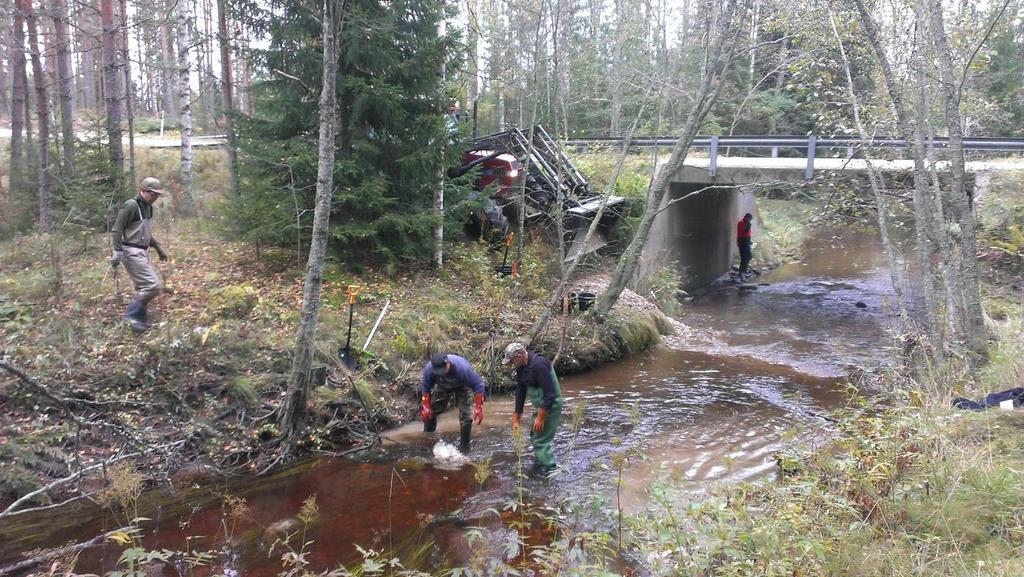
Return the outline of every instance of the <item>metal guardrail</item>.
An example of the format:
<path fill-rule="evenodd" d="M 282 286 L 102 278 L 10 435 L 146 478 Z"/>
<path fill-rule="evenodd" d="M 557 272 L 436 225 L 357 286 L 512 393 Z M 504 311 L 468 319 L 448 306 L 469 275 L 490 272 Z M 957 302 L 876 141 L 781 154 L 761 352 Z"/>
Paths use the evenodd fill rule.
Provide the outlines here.
<path fill-rule="evenodd" d="M 771 157 L 777 157 L 779 148 L 807 150 L 807 166 L 805 177 L 809 180 L 813 178 L 815 156 L 819 148 L 846 148 L 846 158 L 852 158 L 856 148 L 908 148 L 907 140 L 901 138 L 889 137 L 863 138 L 855 136 L 837 136 L 819 137 L 813 134 L 802 136 L 759 136 L 755 135 L 737 136 L 696 136 L 691 147 L 709 149 L 711 177 L 716 175 L 719 148 L 771 148 Z M 982 137 L 964 138 L 965 151 L 1024 152 L 1024 138 Z M 619 137 L 571 138 L 565 144 L 578 148 L 622 144 L 625 138 Z M 630 140 L 630 146 L 643 147 L 673 147 L 677 141 L 677 137 L 641 137 Z M 929 138 L 929 145 L 934 148 L 949 148 L 949 139 L 944 137 Z"/>
<path fill-rule="evenodd" d="M 140 136 L 136 136 L 136 145 L 145 148 L 180 148 L 181 144 L 180 139 L 171 139 L 151 138 Z M 224 145 L 226 141 L 226 135 L 203 135 L 192 137 L 192 148 L 202 148 L 219 147 Z"/>
<path fill-rule="evenodd" d="M 807 150 L 807 166 L 805 177 L 809 180 L 813 178 L 814 164 L 818 149 L 839 148 L 846 149 L 846 158 L 852 158 L 856 148 L 908 148 L 906 139 L 891 137 L 862 138 L 855 136 L 832 136 L 822 137 L 812 135 L 776 135 L 696 136 L 691 147 L 709 150 L 711 177 L 717 174 L 718 151 L 722 148 L 766 148 L 771 150 L 770 157 L 777 157 L 779 148 Z M 1024 138 L 1000 137 L 972 137 L 963 139 L 965 152 L 1011 152 L 1024 153 Z M 622 137 L 590 137 L 568 139 L 565 144 L 579 149 L 597 146 L 619 145 L 626 139 Z M 642 147 L 673 147 L 677 141 L 677 137 L 662 136 L 633 138 L 629 146 Z M 193 136 L 193 147 L 219 147 L 225 143 L 226 136 L 222 135 Z M 939 149 L 949 148 L 949 139 L 944 137 L 934 137 L 928 140 L 931 147 Z M 169 140 L 144 144 L 143 146 L 172 148 L 180 146 L 180 141 Z"/>
<path fill-rule="evenodd" d="M 880 148 L 907 148 L 907 143 L 903 138 L 888 137 L 864 138 L 853 136 L 832 136 L 824 137 L 815 135 L 781 136 L 739 135 L 735 136 L 697 136 L 694 140 L 693 146 L 697 148 L 709 148 L 716 141 L 719 147 L 768 148 L 784 148 L 807 149 L 812 141 L 816 147 L 837 148 L 859 147 Z M 965 150 L 974 151 L 1003 151 L 1024 152 L 1024 138 L 998 137 L 970 137 L 964 139 Z M 589 137 L 568 139 L 565 144 L 580 147 L 607 144 L 620 144 L 626 139 L 622 137 Z M 647 147 L 658 146 L 673 146 L 679 138 L 662 136 L 663 137 L 638 137 L 631 140 L 631 146 Z M 935 137 L 929 140 L 935 148 L 948 148 L 948 137 Z"/>

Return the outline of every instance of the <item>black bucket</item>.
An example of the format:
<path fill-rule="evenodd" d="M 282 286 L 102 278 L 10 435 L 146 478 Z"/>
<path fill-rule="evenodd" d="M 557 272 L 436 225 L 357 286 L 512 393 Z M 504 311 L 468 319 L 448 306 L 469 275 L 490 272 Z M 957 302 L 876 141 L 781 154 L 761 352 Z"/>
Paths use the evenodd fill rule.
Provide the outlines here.
<path fill-rule="evenodd" d="M 569 294 L 570 306 L 571 307 L 575 306 L 580 312 L 584 312 L 590 309 L 595 303 L 597 296 L 595 293 L 589 292 L 573 292 Z"/>
<path fill-rule="evenodd" d="M 512 265 L 508 264 L 498 265 L 494 267 L 495 273 L 502 277 L 506 277 L 511 275 L 513 271 Z"/>
<path fill-rule="evenodd" d="M 317 386 L 324 386 L 327 382 L 327 365 L 315 365 L 310 368 L 310 382 Z"/>

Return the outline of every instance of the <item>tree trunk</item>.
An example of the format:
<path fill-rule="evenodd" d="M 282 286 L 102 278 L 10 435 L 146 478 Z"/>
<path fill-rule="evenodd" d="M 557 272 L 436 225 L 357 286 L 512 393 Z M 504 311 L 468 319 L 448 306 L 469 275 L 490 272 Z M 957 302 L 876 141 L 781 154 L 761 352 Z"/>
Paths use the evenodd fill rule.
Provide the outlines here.
<path fill-rule="evenodd" d="M 176 68 L 173 43 L 171 32 L 171 21 L 159 23 L 162 57 L 162 64 L 160 70 L 164 114 L 164 118 L 168 121 L 176 121 L 178 118 L 177 101 L 175 97 L 177 93 L 175 77 L 178 77 L 175 73 Z"/>
<path fill-rule="evenodd" d="M 68 30 L 68 12 L 65 0 L 50 0 L 56 40 L 57 66 L 61 116 L 61 131 L 63 139 L 64 163 L 64 179 L 71 178 L 74 173 L 75 141 L 73 119 L 73 91 L 74 73 L 72 69 L 70 40 Z"/>
<path fill-rule="evenodd" d="M 239 60 L 241 73 L 241 82 L 240 99 L 242 103 L 241 109 L 244 114 L 252 114 L 250 89 L 252 84 L 252 77 L 251 54 L 248 40 L 243 38 L 240 25 L 236 25 L 236 37 L 242 38 L 240 46 L 243 46 L 240 52 L 240 56 Z"/>
<path fill-rule="evenodd" d="M 926 204 L 930 222 L 927 228 L 931 234 L 931 241 L 937 246 L 939 254 L 938 266 L 945 299 L 945 319 L 948 332 L 943 342 L 964 344 L 965 329 L 963 320 L 964 316 L 963 294 L 957 262 L 953 257 L 952 244 L 948 234 L 941 183 L 936 163 L 935 150 L 930 137 L 935 134 L 930 114 L 931 106 L 928 96 L 931 90 L 925 73 L 923 65 L 914 66 L 914 75 L 916 82 L 914 111 L 917 123 L 922 127 L 922 133 L 928 136 L 927 141 L 922 141 L 920 146 L 924 150 L 930 186 Z M 919 11 L 919 30 L 925 31 L 923 12 Z M 928 56 L 923 56 L 920 61 L 924 62 Z M 926 53 L 923 47 L 920 52 Z"/>
<path fill-rule="evenodd" d="M 4 19 L 4 24 L 0 24 L 0 120 L 6 117 L 10 114 L 9 86 L 9 78 L 11 73 L 10 58 L 11 48 L 11 39 L 9 34 L 10 28 L 5 24 L 10 21 L 11 10 L 7 1 L 3 0 L 0 4 L 0 14 Z M 8 60 L 5 62 L 3 58 L 5 52 L 8 56 Z"/>
<path fill-rule="evenodd" d="M 698 96 L 689 112 L 680 137 L 674 147 L 668 160 L 652 183 L 647 196 L 647 203 L 636 232 L 617 264 L 608 287 L 597 305 L 596 316 L 600 321 L 606 318 L 635 271 L 655 218 L 669 186 L 669 178 L 682 167 L 693 140 L 705 117 L 716 102 L 722 83 L 722 78 L 730 66 L 738 43 L 738 28 L 735 24 L 736 0 L 728 0 L 725 4 L 719 21 L 717 38 L 713 38 L 713 30 L 709 24 L 708 33 L 709 41 L 708 54 Z"/>
<path fill-rule="evenodd" d="M 552 57 L 554 70 L 556 105 L 556 109 L 553 117 L 556 121 L 556 129 L 555 136 L 564 139 L 568 139 L 569 81 L 570 75 L 571 53 L 569 49 L 569 43 L 572 36 L 571 25 L 574 16 L 571 6 L 567 9 L 563 6 L 563 0 L 556 0 L 553 18 L 552 42 L 553 53 Z"/>
<path fill-rule="evenodd" d="M 924 70 L 933 53 L 932 46 L 927 44 L 927 19 L 924 6 L 920 4 L 914 6 L 917 29 L 921 36 L 920 56 L 913 70 L 916 83 L 914 112 L 918 140 L 915 145 L 925 157 L 925 163 L 928 168 L 928 194 L 925 199 L 929 222 L 927 229 L 934 249 L 938 249 L 938 261 L 936 266 L 943 288 L 944 306 L 939 309 L 944 315 L 946 333 L 942 334 L 944 347 L 949 349 L 949 344 L 963 346 L 965 342 L 963 287 L 957 261 L 953 258 L 952 243 L 947 232 L 947 227 L 941 181 L 935 161 L 935 148 L 931 143 L 935 133 L 931 116 L 931 104 L 929 97 L 933 89 L 928 80 L 935 76 L 933 70 Z"/>
<path fill-rule="evenodd" d="M 220 50 L 222 111 L 227 139 L 227 149 L 230 193 L 235 197 L 239 195 L 238 172 L 237 141 L 234 124 L 234 113 L 235 115 L 231 50 L 228 34 L 226 7 L 226 0 L 217 0 L 218 14 L 218 30 Z"/>
<path fill-rule="evenodd" d="M 128 21 L 126 0 L 120 0 L 121 18 L 121 50 L 125 92 L 124 101 L 128 124 L 129 156 L 129 167 L 130 183 L 138 183 L 136 171 L 134 134 L 135 130 L 133 101 L 135 94 L 131 73 L 128 37 Z"/>
<path fill-rule="evenodd" d="M 443 263 L 444 217 L 444 200 L 445 172 L 441 162 L 435 175 L 436 181 L 433 197 L 433 210 L 436 221 L 433 232 L 434 248 L 434 263 L 438 270 L 442 269 Z M 446 78 L 446 61 L 442 58 L 440 69 L 440 90 L 439 99 L 443 107 L 447 107 L 445 88 Z M 444 159 L 446 147 L 451 136 L 447 132 L 447 125 L 443 124 L 440 146 L 437 147 L 440 158 Z M 438 38 L 442 40 L 446 33 L 446 22 L 443 14 L 437 25 Z"/>
<path fill-rule="evenodd" d="M 281 412 L 280 426 L 282 435 L 291 442 L 297 437 L 303 426 L 310 383 L 310 372 L 315 346 L 315 338 L 319 312 L 331 206 L 335 157 L 335 137 L 337 117 L 336 86 L 338 66 L 337 38 L 345 12 L 345 0 L 323 0 L 323 76 L 319 107 L 320 122 L 319 126 L 318 165 L 316 202 L 301 317 L 285 400 Z"/>
<path fill-rule="evenodd" d="M 479 36 L 480 24 L 478 16 L 478 0 L 467 0 L 467 58 L 468 94 L 467 108 L 469 113 L 473 115 L 474 124 L 476 120 L 475 116 L 480 92 L 479 69 Z"/>
<path fill-rule="evenodd" d="M 121 95 L 116 48 L 117 40 L 117 28 L 114 17 L 113 0 L 100 0 L 101 6 L 102 46 L 104 89 L 104 99 L 106 104 L 108 141 L 115 191 L 119 195 L 124 188 L 123 177 L 123 162 Z"/>
<path fill-rule="evenodd" d="M 182 215 L 187 217 L 195 215 L 196 211 L 193 188 L 192 159 L 192 129 L 189 48 L 190 43 L 189 26 L 191 18 L 189 0 L 182 0 L 178 3 L 177 34 L 177 45 L 179 116 L 179 123 L 181 138 L 180 155 L 182 186 L 179 211 Z"/>
<path fill-rule="evenodd" d="M 29 83 L 28 74 L 28 61 L 26 58 L 26 65 L 22 67 L 22 85 L 24 88 L 25 110 L 24 127 L 24 152 L 26 158 L 24 168 L 25 189 L 28 190 L 33 182 L 32 178 L 28 175 L 34 174 L 38 175 L 38 165 L 37 161 L 38 151 L 35 146 L 33 135 L 32 102 L 32 87 Z"/>
<path fill-rule="evenodd" d="M 135 59 L 139 67 L 140 83 L 137 96 L 139 101 L 140 108 L 136 113 L 146 117 L 150 116 L 157 108 L 151 105 L 152 101 L 152 67 L 146 55 L 151 50 L 150 39 L 151 22 L 144 20 L 138 20 L 134 29 L 136 50 Z"/>
<path fill-rule="evenodd" d="M 525 176 L 518 187 L 517 202 L 516 255 L 515 260 L 516 267 L 521 271 L 525 242 L 526 202 L 526 180 Z M 540 72 L 539 60 L 542 42 L 547 39 L 542 37 L 545 12 L 542 4 L 537 16 L 536 27 L 534 31 L 532 60 L 534 65 L 533 72 L 533 85 L 537 88 Z M 522 169 L 524 175 L 530 174 L 532 158 L 534 154 L 533 137 L 533 132 L 537 117 L 538 99 L 535 97 L 531 99 L 533 103 L 529 125 L 522 131 L 528 142 L 527 151 Z M 520 127 L 523 123 L 522 112 L 520 109 Z M 522 92 L 521 92 L 520 104 L 522 104 Z M 555 218 L 561 218 L 560 214 Z"/>
<path fill-rule="evenodd" d="M 10 46 L 11 68 L 12 72 L 11 127 L 9 187 L 13 191 L 20 191 L 24 185 L 25 163 L 23 147 L 24 143 L 24 134 L 27 117 L 27 106 L 26 63 L 24 49 L 24 13 L 22 9 L 20 0 L 15 0 L 13 20 L 13 27 L 12 42 Z"/>
<path fill-rule="evenodd" d="M 890 277 L 894 290 L 901 322 L 905 324 L 909 321 L 908 309 L 904 292 L 904 281 L 902 273 L 902 268 L 897 250 L 889 234 L 889 229 L 886 198 L 884 194 L 884 183 L 881 176 L 871 164 L 871 159 L 865 156 L 868 167 L 868 175 L 875 203 L 880 236 L 887 259 L 890 272 Z M 847 91 L 858 133 L 864 139 L 870 138 L 861 118 L 859 100 L 856 94 L 849 59 L 834 19 L 831 9 L 829 9 L 830 22 L 840 54 L 844 69 Z"/>
<path fill-rule="evenodd" d="M 753 7 L 752 16 L 750 24 L 749 46 L 753 47 L 756 45 L 759 33 L 759 26 L 760 10 L 761 6 L 759 0 L 753 0 Z M 755 74 L 757 50 L 749 49 L 748 76 L 748 82 L 751 89 L 756 85 L 757 81 Z"/>
<path fill-rule="evenodd" d="M 616 18 L 612 65 L 610 73 L 611 87 L 611 102 L 609 136 L 620 136 L 620 124 L 623 93 L 623 57 L 627 17 L 626 12 L 625 0 L 615 0 L 615 14 Z"/>
<path fill-rule="evenodd" d="M 959 85 L 953 70 L 953 64 L 944 26 L 941 0 L 930 0 L 930 17 L 933 40 L 939 65 L 941 92 L 949 135 L 949 151 L 952 175 L 952 197 L 957 218 L 960 225 L 963 244 L 961 254 L 960 279 L 963 289 L 968 349 L 976 354 L 983 353 L 986 341 L 986 333 L 983 310 L 980 297 L 976 239 L 976 220 L 973 204 L 965 188 L 966 178 L 962 123 L 959 107 Z"/>
<path fill-rule="evenodd" d="M 780 96 L 784 83 L 787 68 L 784 64 L 789 57 L 789 51 L 788 42 L 784 39 L 779 42 L 779 61 L 777 65 L 777 70 L 773 81 L 772 92 L 777 99 Z M 769 123 L 769 134 L 776 134 L 778 129 L 778 114 L 772 114 Z"/>
<path fill-rule="evenodd" d="M 25 15 L 28 33 L 29 48 L 32 64 L 33 78 L 35 87 L 39 132 L 38 180 L 39 226 L 44 232 L 52 232 L 53 226 L 52 204 L 50 186 L 51 180 L 49 154 L 50 133 L 49 128 L 49 101 L 46 89 L 46 76 L 43 66 L 38 40 L 37 19 L 30 0 L 17 0 L 21 5 Z"/>
<path fill-rule="evenodd" d="M 877 27 L 864 0 L 854 0 L 868 40 L 879 62 L 888 91 L 895 110 L 897 123 L 901 135 L 910 145 L 909 149 L 914 161 L 914 188 L 913 201 L 915 217 L 916 247 L 921 272 L 926 319 L 925 335 L 932 355 L 941 355 L 941 342 L 937 312 L 938 304 L 935 297 L 931 273 L 932 269 L 930 260 L 931 248 L 927 227 L 930 221 L 927 208 L 928 182 L 929 177 L 924 159 L 924 134 L 920 127 L 915 127 L 911 121 L 912 115 L 903 100 L 901 90 L 894 72 L 880 40 Z"/>
<path fill-rule="evenodd" d="M 202 75 L 205 80 L 200 86 L 206 88 L 202 90 L 204 101 L 204 119 L 203 126 L 207 130 L 216 123 L 219 102 L 217 98 L 218 87 L 214 77 L 213 66 L 213 45 L 210 39 L 214 36 L 213 31 L 213 7 L 210 0 L 202 0 L 203 18 L 203 33 L 200 38 L 199 45 L 203 48 L 201 53 L 204 64 L 204 74 Z"/>
<path fill-rule="evenodd" d="M 82 5 L 72 4 L 76 8 L 75 13 L 78 27 L 73 28 L 75 35 L 78 55 L 79 57 L 80 89 L 78 93 L 79 107 L 83 109 L 93 110 L 97 109 L 97 95 L 96 52 L 99 46 L 98 39 L 99 35 L 96 25 L 96 12 L 94 3 L 90 1 Z"/>

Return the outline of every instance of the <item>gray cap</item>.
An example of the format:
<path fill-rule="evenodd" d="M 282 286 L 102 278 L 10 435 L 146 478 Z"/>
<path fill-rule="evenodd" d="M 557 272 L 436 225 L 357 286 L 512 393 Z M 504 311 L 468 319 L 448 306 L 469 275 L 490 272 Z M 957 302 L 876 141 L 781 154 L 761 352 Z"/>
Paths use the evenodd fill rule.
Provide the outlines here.
<path fill-rule="evenodd" d="M 147 177 L 142 180 L 140 186 L 142 190 L 154 193 L 158 195 L 164 194 L 163 186 L 159 180 L 153 177 Z"/>
<path fill-rule="evenodd" d="M 520 353 L 527 351 L 524 345 L 518 342 L 512 342 L 505 348 L 504 353 L 503 363 L 506 364 L 510 363 L 513 357 L 514 357 Z"/>
<path fill-rule="evenodd" d="M 430 362 L 432 369 L 433 374 L 442 374 L 447 370 L 449 361 L 446 353 L 437 353 L 432 356 Z"/>

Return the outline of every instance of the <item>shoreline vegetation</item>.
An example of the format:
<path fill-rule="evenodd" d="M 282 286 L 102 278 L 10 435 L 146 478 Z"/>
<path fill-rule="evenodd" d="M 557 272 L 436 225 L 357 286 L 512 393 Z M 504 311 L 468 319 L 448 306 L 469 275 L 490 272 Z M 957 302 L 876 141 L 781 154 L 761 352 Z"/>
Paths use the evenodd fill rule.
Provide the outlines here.
<path fill-rule="evenodd" d="M 107 234 L 56 232 L 63 263 L 62 296 L 51 293 L 48 235 L 23 236 L 3 243 L 0 259 L 0 306 L 5 362 L 23 371 L 24 379 L 4 372 L 0 397 L 8 417 L 1 428 L 0 528 L 11 502 L 31 494 L 17 509 L 44 506 L 77 495 L 100 495 L 106 484 L 102 472 L 130 462 L 145 484 L 190 483 L 212 474 L 253 475 L 280 467 L 273 413 L 283 391 L 303 280 L 294 253 L 221 240 L 214 220 L 163 222 L 156 227 L 173 260 L 160 268 L 167 289 L 155 306 L 156 326 L 136 340 L 120 322 L 128 280 L 115 278 L 106 261 Z M 1024 415 L 1015 411 L 960 412 L 948 404 L 954 396 L 978 397 L 1019 384 L 1024 376 L 1024 334 L 1020 297 L 1021 176 L 1010 175 L 983 204 L 987 308 L 996 326 L 987 366 L 978 373 L 955 361 L 943 368 L 905 367 L 881 376 L 882 390 L 866 397 L 852 392 L 850 406 L 834 415 L 836 435 L 827 446 L 779 453 L 779 481 L 712 488 L 694 503 L 668 479 L 654 485 L 649 512 L 629 518 L 613 554 L 589 558 L 607 571 L 629 557 L 656 575 L 1015 575 L 1024 555 Z M 491 274 L 500 254 L 478 242 L 450 242 L 447 267 L 438 275 L 427 269 L 353 273 L 337 265 L 328 266 L 316 358 L 326 378 L 311 400 L 312 425 L 299 446 L 303 451 L 341 454 L 372 445 L 375 430 L 415 418 L 415 386 L 422 363 L 432 350 L 445 349 L 465 355 L 499 391 L 509 378 L 494 366 L 503 345 L 526 331 L 556 280 L 547 244 L 535 238 L 527 246 L 524 274 L 516 279 Z M 655 346 L 663 334 L 702 338 L 701 332 L 669 318 L 651 300 L 627 291 L 601 333 L 579 312 L 555 315 L 537 346 L 558 357 L 559 372 L 581 372 Z M 792 260 L 806 230 L 809 212 L 794 200 L 770 200 L 762 204 L 762 220 L 769 221 L 765 253 Z M 347 338 L 346 286 L 364 286 L 355 306 L 352 348 L 358 351 L 386 301 L 392 306 L 355 371 L 347 371 L 337 355 Z M 574 289 L 597 292 L 606 281 L 597 263 L 575 281 Z M 537 550 L 565 553 L 567 533 L 557 532 Z M 655 298 L 675 291 L 669 283 L 644 289 Z M 96 474 L 75 476 L 73 471 L 92 465 Z"/>
<path fill-rule="evenodd" d="M 302 292 L 302 261 L 291 251 L 222 239 L 219 215 L 179 222 L 168 217 L 174 210 L 161 206 L 154 227 L 172 259 L 156 265 L 166 287 L 153 307 L 154 328 L 135 338 L 121 322 L 122 308 L 132 292 L 129 279 L 108 267 L 108 234 L 66 232 L 19 236 L 3 243 L 0 259 L 0 320 L 3 324 L 5 364 L 18 372 L 0 371 L 7 420 L 0 428 L 4 473 L 0 475 L 0 515 L 13 503 L 30 495 L 7 513 L 52 504 L 103 485 L 102 469 L 140 450 L 147 456 L 136 461 L 153 483 L 172 476 L 256 474 L 282 465 L 275 416 L 284 387 Z M 347 453 L 373 447 L 375 431 L 415 419 L 420 368 L 434 350 L 448 350 L 468 357 L 496 393 L 508 389 L 512 378 L 497 366 L 504 344 L 525 335 L 557 280 L 551 247 L 540 237 L 528 240 L 522 274 L 517 279 L 493 274 L 501 252 L 481 242 L 461 238 L 449 244 L 446 268 L 438 274 L 428 267 L 353 272 L 335 262 L 327 267 L 315 365 L 322 381 L 311 400 L 311 425 L 299 445 L 300 452 Z M 687 327 L 663 314 L 656 305 L 628 290 L 599 332 L 580 310 L 557 311 L 535 345 L 555 358 L 559 374 L 581 372 L 654 347 L 662 336 Z M 362 287 L 354 307 L 351 348 L 359 366 L 346 369 L 339 355 L 348 338 L 348 303 L 345 291 L 350 284 Z M 596 260 L 568 290 L 598 290 L 608 281 Z M 51 238 L 59 249 L 62 268 L 61 294 L 55 293 L 49 257 Z M 147 153 L 145 169 L 161 175 L 168 152 Z M 365 352 L 363 346 L 386 302 L 390 306 Z M 98 468 L 72 480 L 79 463 Z M 662 289 L 674 294 L 670 278 Z M 221 178 L 197 173 L 211 183 Z M 86 419 L 99 424 L 84 428 Z"/>

